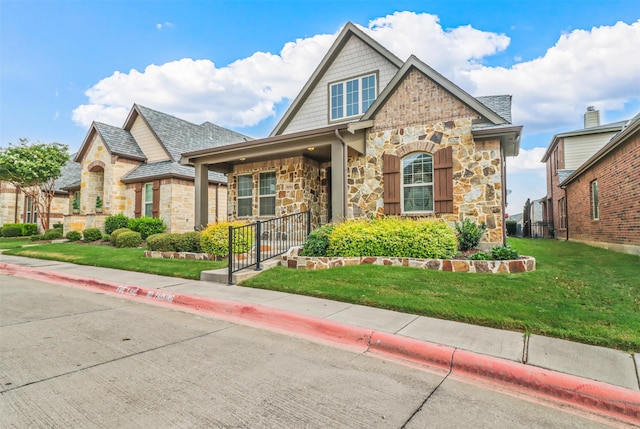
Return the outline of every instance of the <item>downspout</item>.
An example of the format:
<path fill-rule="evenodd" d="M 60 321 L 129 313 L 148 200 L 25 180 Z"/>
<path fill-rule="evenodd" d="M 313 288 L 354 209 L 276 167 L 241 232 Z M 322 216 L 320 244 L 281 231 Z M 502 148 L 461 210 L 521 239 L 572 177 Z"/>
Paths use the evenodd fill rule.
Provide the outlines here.
<path fill-rule="evenodd" d="M 506 158 L 504 150 L 504 147 L 501 143 L 500 149 L 502 169 L 501 180 L 501 192 L 502 196 L 501 205 L 501 209 L 502 217 L 501 221 L 502 229 L 502 234 L 503 238 L 502 241 L 503 246 L 506 246 L 506 216 L 505 218 L 506 210 L 506 199 L 507 195 L 506 190 Z"/>
<path fill-rule="evenodd" d="M 342 210 L 344 215 L 344 219 L 348 218 L 347 217 L 347 199 L 348 201 L 347 192 L 348 191 L 347 184 L 348 180 L 347 179 L 347 174 L 348 170 L 347 163 L 347 151 L 348 151 L 346 142 L 340 134 L 338 129 L 336 129 L 335 134 L 338 139 L 342 144 L 343 150 L 343 167 L 342 165 L 343 172 L 343 184 L 342 182 L 343 190 L 343 195 Z"/>

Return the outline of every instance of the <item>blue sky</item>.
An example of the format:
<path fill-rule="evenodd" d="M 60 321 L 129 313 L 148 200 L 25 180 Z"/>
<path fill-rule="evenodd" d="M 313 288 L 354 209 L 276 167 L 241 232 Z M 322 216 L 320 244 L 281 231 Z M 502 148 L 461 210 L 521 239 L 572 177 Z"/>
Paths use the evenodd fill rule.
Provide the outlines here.
<path fill-rule="evenodd" d="M 68 144 L 73 152 L 79 148 L 93 119 L 120 127 L 134 102 L 198 123 L 208 120 L 258 138 L 268 134 L 313 70 L 341 27 L 349 20 L 359 25 L 403 60 L 413 53 L 473 95 L 512 94 L 514 98 L 513 121 L 524 126 L 521 157 L 509 161 L 510 213 L 518 213 L 527 198 L 541 198 L 545 193 L 543 165 L 536 162 L 555 133 L 582 128 L 582 114 L 589 104 L 601 110 L 602 123 L 628 119 L 640 110 L 640 0 L 522 1 L 352 1 L 60 1 L 0 0 L 0 147 L 5 147 L 19 138 Z"/>

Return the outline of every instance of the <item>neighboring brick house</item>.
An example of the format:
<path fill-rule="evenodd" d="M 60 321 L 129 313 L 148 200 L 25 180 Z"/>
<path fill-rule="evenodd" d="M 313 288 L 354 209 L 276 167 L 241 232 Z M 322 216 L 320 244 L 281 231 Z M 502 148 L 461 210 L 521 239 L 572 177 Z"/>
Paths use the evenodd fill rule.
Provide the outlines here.
<path fill-rule="evenodd" d="M 511 96 L 473 97 L 414 56 L 404 62 L 349 22 L 268 138 L 185 153 L 181 162 L 196 167 L 196 185 L 209 170 L 227 174 L 229 182 L 229 212 L 231 217 L 245 219 L 267 218 L 311 210 L 313 225 L 346 219 L 391 214 L 415 217 L 441 218 L 450 224 L 465 218 L 487 223 L 489 229 L 483 240 L 486 245 L 504 244 L 505 190 L 505 156 L 517 156 L 522 127 L 511 124 Z M 196 192 L 196 223 L 207 223 L 207 195 Z"/>
<path fill-rule="evenodd" d="M 616 135 L 603 147 L 559 184 L 566 191 L 567 209 L 567 239 L 586 243 L 614 250 L 640 255 L 640 114 L 638 114 Z"/>
<path fill-rule="evenodd" d="M 555 134 L 541 161 L 546 163 L 546 171 L 547 195 L 543 202 L 543 218 L 538 227 L 540 231 L 544 231 L 544 237 L 566 238 L 567 233 L 566 226 L 567 219 L 566 214 L 566 200 L 564 191 L 559 184 L 602 147 L 617 133 L 621 130 L 627 121 L 622 121 L 601 125 L 599 112 L 590 106 L 584 115 L 584 129 Z"/>
<path fill-rule="evenodd" d="M 199 125 L 135 104 L 131 110 L 122 129 L 96 122 L 92 124 L 80 149 L 73 160 L 78 166 L 75 177 L 63 189 L 70 193 L 65 213 L 71 213 L 64 217 L 65 231 L 75 230 L 79 231 L 89 227 L 103 227 L 106 216 L 122 213 L 129 217 L 149 216 L 163 218 L 169 232 L 185 232 L 194 230 L 194 167 L 180 165 L 178 161 L 182 152 L 227 144 L 248 141 L 248 137 L 207 122 Z M 227 202 L 226 177 L 220 173 L 210 172 L 205 177 L 204 187 L 210 202 L 206 208 L 210 222 L 227 219 Z M 80 209 L 78 215 L 70 212 L 74 198 L 79 201 Z M 103 200 L 102 212 L 96 210 L 96 197 Z"/>

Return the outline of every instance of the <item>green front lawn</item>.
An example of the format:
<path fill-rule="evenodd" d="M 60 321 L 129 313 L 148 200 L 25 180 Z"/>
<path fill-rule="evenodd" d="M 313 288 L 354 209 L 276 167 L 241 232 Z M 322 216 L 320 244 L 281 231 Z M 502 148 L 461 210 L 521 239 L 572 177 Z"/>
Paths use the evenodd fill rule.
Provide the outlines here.
<path fill-rule="evenodd" d="M 315 271 L 294 270 L 281 267 L 274 268 L 244 282 L 245 286 L 268 289 L 313 296 L 491 327 L 544 335 L 640 353 L 640 257 L 613 252 L 577 243 L 549 240 L 510 239 L 508 243 L 523 255 L 535 256 L 537 263 L 537 271 L 521 274 L 482 274 L 441 272 L 410 268 L 363 265 Z"/>
<path fill-rule="evenodd" d="M 226 266 L 226 262 L 179 259 L 168 259 L 148 258 L 144 257 L 144 249 L 136 248 L 117 248 L 107 245 L 86 245 L 75 243 L 60 243 L 58 244 L 43 244 L 31 247 L 17 248 L 3 252 L 8 255 L 24 256 L 34 258 L 55 260 L 77 264 L 119 269 L 168 276 L 199 280 L 201 271 L 222 268 Z"/>
<path fill-rule="evenodd" d="M 0 238 L 0 249 L 11 249 L 23 246 L 31 243 L 30 238 L 18 237 L 16 238 Z"/>

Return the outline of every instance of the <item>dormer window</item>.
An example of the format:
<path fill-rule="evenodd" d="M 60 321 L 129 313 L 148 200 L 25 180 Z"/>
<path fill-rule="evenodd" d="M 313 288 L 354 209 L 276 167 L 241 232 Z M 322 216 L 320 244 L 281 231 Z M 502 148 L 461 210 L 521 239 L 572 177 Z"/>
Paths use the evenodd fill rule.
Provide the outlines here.
<path fill-rule="evenodd" d="M 374 101 L 376 97 L 376 74 L 371 74 L 352 79 L 330 84 L 330 121 L 362 115 Z"/>

